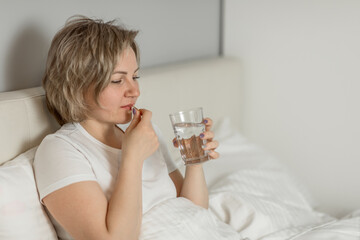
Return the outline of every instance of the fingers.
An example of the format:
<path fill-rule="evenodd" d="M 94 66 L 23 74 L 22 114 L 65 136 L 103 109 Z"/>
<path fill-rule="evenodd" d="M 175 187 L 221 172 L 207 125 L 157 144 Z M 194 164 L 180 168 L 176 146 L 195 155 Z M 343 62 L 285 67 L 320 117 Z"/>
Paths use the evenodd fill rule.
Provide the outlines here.
<path fill-rule="evenodd" d="M 137 125 L 141 119 L 141 112 L 137 109 L 134 107 L 133 110 L 133 118 L 130 124 L 127 129 L 127 131 L 130 131 L 137 126 Z"/>
<path fill-rule="evenodd" d="M 212 142 L 208 142 L 206 143 L 204 148 L 202 149 L 207 150 L 215 150 L 219 145 L 218 141 L 210 141 Z"/>
<path fill-rule="evenodd" d="M 212 127 L 213 123 L 212 119 L 208 118 L 205 118 L 203 122 L 204 122 L 205 126 L 205 131 L 209 131 Z"/>
<path fill-rule="evenodd" d="M 213 141 L 214 135 L 214 134 L 211 130 L 213 123 L 212 119 L 208 118 L 205 118 L 204 120 L 205 128 L 205 132 L 203 132 L 200 136 L 203 140 L 207 140 L 207 142 L 205 145 L 204 150 L 207 150 L 209 155 L 211 159 L 215 159 L 219 158 L 220 154 L 218 152 L 214 151 L 219 145 L 218 141 Z"/>
<path fill-rule="evenodd" d="M 133 118 L 131 122 L 126 131 L 130 132 L 132 130 L 139 124 L 143 125 L 144 124 L 151 124 L 151 122 L 152 112 L 148 110 L 144 109 L 138 109 L 134 107 L 133 108 Z"/>
<path fill-rule="evenodd" d="M 201 132 L 200 137 L 201 139 L 211 141 L 214 137 L 214 133 L 211 131 L 206 131 L 202 133 Z"/>
<path fill-rule="evenodd" d="M 178 143 L 177 138 L 174 138 L 172 142 L 173 142 L 174 147 L 178 148 L 179 147 Z"/>
<path fill-rule="evenodd" d="M 220 157 L 220 154 L 219 153 L 212 150 L 211 149 L 208 153 L 208 155 L 209 155 L 211 159 L 216 159 Z"/>
<path fill-rule="evenodd" d="M 143 121 L 150 122 L 152 117 L 152 112 L 148 110 L 144 109 L 139 109 L 138 112 L 140 112 L 141 116 L 141 120 Z"/>

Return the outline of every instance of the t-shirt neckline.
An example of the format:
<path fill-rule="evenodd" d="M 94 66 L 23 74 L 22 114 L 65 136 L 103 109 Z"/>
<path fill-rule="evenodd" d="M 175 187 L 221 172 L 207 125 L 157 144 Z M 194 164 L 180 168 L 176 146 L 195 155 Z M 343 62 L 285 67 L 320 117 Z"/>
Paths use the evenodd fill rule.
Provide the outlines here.
<path fill-rule="evenodd" d="M 87 131 L 80 123 L 76 122 L 74 123 L 73 123 L 78 130 L 79 128 L 79 131 L 92 141 L 103 148 L 115 153 L 117 153 L 121 152 L 121 149 L 112 147 L 108 145 L 107 145 L 102 142 L 98 140 L 89 133 Z M 118 127 L 123 131 L 119 126 L 116 127 Z"/>

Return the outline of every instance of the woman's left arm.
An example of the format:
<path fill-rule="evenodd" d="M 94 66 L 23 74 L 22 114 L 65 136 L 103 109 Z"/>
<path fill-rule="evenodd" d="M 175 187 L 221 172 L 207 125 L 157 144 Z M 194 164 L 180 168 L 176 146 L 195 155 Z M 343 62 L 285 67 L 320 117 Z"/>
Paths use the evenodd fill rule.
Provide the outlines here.
<path fill-rule="evenodd" d="M 201 163 L 196 165 L 192 165 L 186 166 L 185 177 L 183 178 L 179 170 L 175 170 L 175 171 L 169 174 L 174 183 L 176 187 L 178 197 L 184 197 L 190 200 L 195 204 L 208 209 L 208 191 L 206 183 L 203 168 Z M 208 118 L 204 119 L 205 127 L 205 131 L 203 135 L 202 139 L 207 140 L 204 150 L 208 150 L 211 159 L 215 159 L 219 157 L 219 153 L 214 150 L 218 147 L 218 142 L 213 140 L 214 134 L 211 130 L 212 124 L 212 120 Z M 177 145 L 175 142 L 175 148 Z"/>

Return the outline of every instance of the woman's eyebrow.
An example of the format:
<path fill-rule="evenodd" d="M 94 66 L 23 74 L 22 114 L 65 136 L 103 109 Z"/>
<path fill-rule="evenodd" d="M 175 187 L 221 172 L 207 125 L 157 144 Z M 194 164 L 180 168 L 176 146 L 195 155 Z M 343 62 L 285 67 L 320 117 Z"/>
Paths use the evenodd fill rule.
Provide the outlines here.
<path fill-rule="evenodd" d="M 114 71 L 113 74 L 123 74 L 127 75 L 129 73 L 125 71 Z M 139 66 L 134 72 L 135 73 L 139 70 Z"/>

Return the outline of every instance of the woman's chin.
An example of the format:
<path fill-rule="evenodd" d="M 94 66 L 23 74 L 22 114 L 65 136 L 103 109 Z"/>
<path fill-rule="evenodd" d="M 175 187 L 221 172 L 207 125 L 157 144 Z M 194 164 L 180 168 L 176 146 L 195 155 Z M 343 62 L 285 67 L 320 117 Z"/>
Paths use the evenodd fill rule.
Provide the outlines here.
<path fill-rule="evenodd" d="M 125 124 L 129 123 L 132 119 L 132 114 L 127 115 L 125 118 L 124 118 L 120 120 L 120 118 L 117 122 L 117 124 Z"/>

